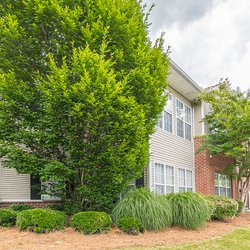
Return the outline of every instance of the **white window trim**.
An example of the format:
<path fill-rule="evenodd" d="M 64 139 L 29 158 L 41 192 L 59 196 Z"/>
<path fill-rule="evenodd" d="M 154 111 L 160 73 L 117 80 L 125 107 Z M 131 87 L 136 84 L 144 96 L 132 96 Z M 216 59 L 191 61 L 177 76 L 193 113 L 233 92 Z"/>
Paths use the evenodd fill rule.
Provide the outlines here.
<path fill-rule="evenodd" d="M 192 192 L 194 192 L 194 171 L 195 170 L 186 168 L 180 167 L 178 167 L 178 192 L 180 192 L 179 190 L 180 188 L 184 188 L 186 193 L 188 190 L 186 189 L 192 189 Z M 185 186 L 180 186 L 180 179 L 179 170 L 184 170 L 185 176 L 184 175 Z M 187 171 L 190 171 L 191 172 L 192 180 L 192 184 L 191 186 L 187 186 Z"/>
<path fill-rule="evenodd" d="M 173 119 L 174 107 L 174 103 L 173 94 L 168 93 L 170 94 L 167 95 L 172 97 L 172 106 L 171 113 L 166 109 L 165 108 L 165 107 L 167 103 L 166 101 L 166 103 L 163 110 L 161 114 L 161 119 L 160 117 L 159 122 L 162 118 L 162 127 L 158 126 L 158 122 L 157 124 L 157 128 L 162 130 L 168 133 L 173 134 Z M 164 114 L 165 116 L 164 112 L 166 112 L 172 116 L 172 121 L 171 126 L 172 124 L 171 128 L 172 132 L 165 129 Z"/>
<path fill-rule="evenodd" d="M 215 176 L 218 175 L 218 187 L 215 182 L 214 184 L 215 184 L 214 186 L 218 188 L 218 195 L 223 196 L 220 192 L 220 188 L 225 188 L 226 193 L 226 197 L 231 197 L 232 197 L 232 186 L 231 179 L 227 176 L 224 174 L 218 173 L 214 173 L 214 182 L 215 180 Z M 220 179 L 223 175 L 224 176 L 228 179 L 230 183 L 230 188 L 229 186 L 226 186 L 220 185 Z M 229 196 L 228 194 L 228 190 L 226 189 L 229 189 L 229 187 L 231 191 L 231 195 Z"/>
<path fill-rule="evenodd" d="M 192 132 L 193 126 L 193 114 L 192 109 L 193 111 L 192 107 L 186 104 L 182 101 L 179 99 L 177 97 L 175 102 L 176 108 L 176 135 L 181 138 L 187 141 L 191 141 L 190 142 L 194 139 L 192 137 L 193 135 L 193 130 Z M 183 104 L 183 108 L 184 116 L 183 120 L 178 117 L 177 106 L 177 101 L 178 101 Z M 182 121 L 183 123 L 183 137 L 179 136 L 177 132 L 177 121 L 178 119 Z M 185 124 L 185 123 L 191 126 L 191 140 L 187 139 L 186 140 Z M 186 122 L 185 117 L 185 107 L 189 108 L 191 112 L 190 111 L 191 118 L 191 122 Z"/>
<path fill-rule="evenodd" d="M 160 162 L 155 162 L 154 165 L 154 190 L 156 193 L 156 188 L 157 184 L 159 186 L 164 186 L 164 194 L 167 194 L 166 190 L 168 186 L 169 187 L 173 187 L 173 194 L 175 191 L 175 170 L 174 166 Z M 164 168 L 164 174 L 163 172 L 164 178 L 164 184 L 160 183 L 157 183 L 156 180 L 156 164 L 162 165 L 164 166 L 163 170 Z M 166 181 L 166 167 L 171 167 L 173 170 L 173 184 L 171 185 L 167 184 Z"/>

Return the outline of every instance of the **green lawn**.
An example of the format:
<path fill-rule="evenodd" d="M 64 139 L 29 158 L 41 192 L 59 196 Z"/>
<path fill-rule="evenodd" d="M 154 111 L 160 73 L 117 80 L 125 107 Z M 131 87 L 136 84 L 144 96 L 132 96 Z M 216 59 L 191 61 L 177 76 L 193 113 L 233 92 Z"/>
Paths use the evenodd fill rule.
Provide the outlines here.
<path fill-rule="evenodd" d="M 215 240 L 204 241 L 200 243 L 190 244 L 182 244 L 177 246 L 167 247 L 147 248 L 146 250 L 154 250 L 158 249 L 165 250 L 189 250 L 193 249 L 204 250 L 204 249 L 209 250 L 250 250 L 250 227 L 247 228 L 237 229 L 230 233 L 225 236 L 222 237 Z M 144 250 L 146 249 L 144 248 L 134 248 L 134 250 Z"/>

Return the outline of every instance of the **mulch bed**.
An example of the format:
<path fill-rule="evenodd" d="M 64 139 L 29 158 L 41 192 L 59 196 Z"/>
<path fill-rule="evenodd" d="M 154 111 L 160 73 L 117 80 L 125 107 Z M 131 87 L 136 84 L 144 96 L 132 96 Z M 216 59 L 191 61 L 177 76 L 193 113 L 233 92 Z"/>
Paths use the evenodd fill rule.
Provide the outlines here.
<path fill-rule="evenodd" d="M 97 250 L 116 249 L 129 247 L 143 247 L 164 246 L 183 243 L 198 242 L 204 240 L 213 239 L 224 235 L 237 228 L 242 227 L 250 226 L 250 212 L 246 212 L 230 221 L 221 222 L 217 221 L 208 222 L 205 227 L 197 231 L 190 231 L 177 228 L 172 228 L 157 232 L 147 232 L 141 235 L 137 236 L 126 235 L 117 229 L 113 229 L 112 231 L 105 234 L 86 236 L 78 232 L 73 231 L 71 228 L 67 228 L 62 232 L 54 232 L 47 234 L 38 235 L 30 232 L 20 232 L 14 228 L 9 229 L 5 228 L 0 228 L 0 250 L 46 250 L 50 249 L 63 250 L 76 250 L 80 249 Z"/>

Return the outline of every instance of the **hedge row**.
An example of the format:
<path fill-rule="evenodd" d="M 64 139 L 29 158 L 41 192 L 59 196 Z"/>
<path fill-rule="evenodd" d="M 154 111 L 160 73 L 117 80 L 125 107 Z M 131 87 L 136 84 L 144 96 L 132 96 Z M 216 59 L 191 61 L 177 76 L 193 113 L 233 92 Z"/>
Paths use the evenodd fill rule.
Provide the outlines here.
<path fill-rule="evenodd" d="M 165 195 L 158 195 L 153 193 L 146 189 L 136 189 L 128 193 L 117 205 L 113 211 L 112 218 L 116 226 L 126 233 L 131 234 L 137 234 L 142 233 L 146 230 L 158 230 L 174 226 L 178 226 L 187 229 L 197 229 L 203 226 L 210 219 L 223 220 L 228 218 L 232 218 L 242 212 L 244 206 L 243 202 L 234 200 L 223 196 L 204 196 L 200 194 L 188 192 Z M 29 206 L 23 205 L 18 205 L 7 209 L 0 209 L 0 227 L 12 226 L 16 224 L 17 228 L 21 230 L 27 230 L 39 233 L 47 233 L 55 230 L 59 230 L 63 229 L 66 223 L 66 213 L 50 209 L 33 209 Z M 103 212 L 90 211 L 73 214 L 71 221 L 71 225 L 74 229 L 82 232 L 85 234 L 92 234 L 105 232 L 110 230 L 112 225 L 111 217 Z"/>

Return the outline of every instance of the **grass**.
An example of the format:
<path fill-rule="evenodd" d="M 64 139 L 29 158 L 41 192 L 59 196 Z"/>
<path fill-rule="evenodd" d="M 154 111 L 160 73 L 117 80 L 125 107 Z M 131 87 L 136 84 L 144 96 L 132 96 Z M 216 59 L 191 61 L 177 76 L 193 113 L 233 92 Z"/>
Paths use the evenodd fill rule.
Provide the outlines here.
<path fill-rule="evenodd" d="M 237 229 L 230 233 L 224 236 L 217 239 L 213 240 L 204 241 L 200 243 L 185 244 L 177 245 L 169 247 L 165 247 L 147 248 L 148 249 L 142 248 L 132 248 L 135 250 L 154 250 L 158 249 L 163 250 L 194 250 L 192 249 L 199 250 L 217 250 L 215 249 L 222 250 L 249 250 L 250 248 L 250 227 L 246 227 L 248 228 Z M 131 247 L 130 250 L 132 250 Z"/>
<path fill-rule="evenodd" d="M 116 225 L 118 221 L 121 217 L 130 216 L 140 220 L 145 230 L 160 230 L 164 228 L 170 227 L 172 223 L 172 211 L 170 203 L 165 197 L 155 194 L 146 189 L 141 188 L 128 192 L 124 199 L 119 202 L 113 211 L 112 217 Z"/>
<path fill-rule="evenodd" d="M 203 196 L 197 193 L 191 192 L 183 192 L 179 193 L 173 193 L 165 196 L 170 203 L 172 207 L 173 217 L 173 225 L 181 227 L 186 229 L 190 229 L 194 230 L 200 228 L 205 225 L 205 224 L 210 218 L 212 210 L 210 208 L 207 200 L 205 200 Z"/>

